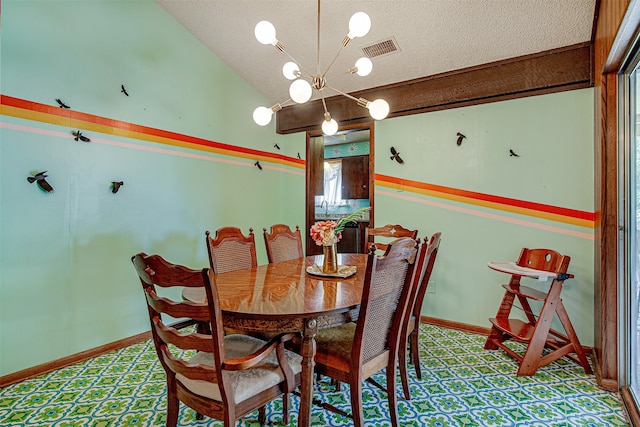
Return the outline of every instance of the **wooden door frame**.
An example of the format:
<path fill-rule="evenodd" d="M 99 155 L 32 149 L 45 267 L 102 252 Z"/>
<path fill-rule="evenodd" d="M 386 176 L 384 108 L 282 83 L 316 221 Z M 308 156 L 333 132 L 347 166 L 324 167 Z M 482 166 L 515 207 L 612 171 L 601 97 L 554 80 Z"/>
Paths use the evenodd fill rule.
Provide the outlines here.
<path fill-rule="evenodd" d="M 640 426 L 640 411 L 631 390 L 624 384 L 620 384 L 618 331 L 619 301 L 619 283 L 622 278 L 618 276 L 620 259 L 618 252 L 619 229 L 618 224 L 619 189 L 618 182 L 618 139 L 620 129 L 618 103 L 620 97 L 618 76 L 631 53 L 640 28 L 640 0 L 611 1 L 599 0 L 596 4 L 596 24 L 593 38 L 594 44 L 595 151 L 595 180 L 596 236 L 594 276 L 594 364 L 598 386 L 614 392 L 619 391 L 633 426 Z"/>
<path fill-rule="evenodd" d="M 310 255 L 322 253 L 320 249 L 311 239 L 309 233 L 310 228 L 315 222 L 315 211 L 314 194 L 310 194 L 311 183 L 313 182 L 312 175 L 313 172 L 309 166 L 314 163 L 309 160 L 312 153 L 310 149 L 310 142 L 311 138 L 318 137 L 323 135 L 322 131 L 318 129 L 306 131 L 306 150 L 305 189 L 305 229 L 303 234 L 305 237 L 305 254 Z M 375 166 L 375 142 L 374 122 L 370 121 L 357 124 L 351 124 L 339 127 L 338 132 L 352 130 L 369 129 L 369 181 L 368 186 L 369 198 L 371 209 L 369 213 L 369 222 L 371 226 L 374 222 Z"/>

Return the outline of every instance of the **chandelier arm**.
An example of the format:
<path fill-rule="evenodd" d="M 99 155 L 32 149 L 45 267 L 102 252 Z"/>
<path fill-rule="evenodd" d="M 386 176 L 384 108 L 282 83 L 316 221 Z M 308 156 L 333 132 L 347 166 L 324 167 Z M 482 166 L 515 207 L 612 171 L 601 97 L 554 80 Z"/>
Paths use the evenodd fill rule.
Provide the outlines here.
<path fill-rule="evenodd" d="M 288 105 L 286 104 L 293 100 L 291 99 L 293 98 L 288 98 L 288 99 L 284 101 L 277 104 L 275 105 L 279 105 L 278 104 L 282 107 Z"/>
<path fill-rule="evenodd" d="M 276 103 L 270 107 L 267 107 L 274 113 L 275 113 L 279 111 L 288 103 L 293 99 L 290 98 L 282 102 Z"/>
<path fill-rule="evenodd" d="M 355 74 L 351 72 L 351 69 L 347 70 L 347 71 L 330 75 L 322 75 L 327 79 L 334 79 L 334 78 L 346 75 L 351 75 Z"/>
<path fill-rule="evenodd" d="M 343 92 L 329 85 L 324 86 L 328 88 L 329 88 L 338 93 L 344 96 L 357 102 L 360 102 L 360 99 L 353 97 L 353 96 Z M 361 99 L 363 99 L 362 97 Z"/>
<path fill-rule="evenodd" d="M 325 100 L 324 95 L 322 91 L 320 91 L 321 98 L 324 109 L 325 115 L 328 112 Z"/>
<path fill-rule="evenodd" d="M 299 66 L 302 71 L 306 73 L 308 77 L 313 77 L 314 75 L 308 70 L 303 66 L 302 67 L 301 63 L 291 56 L 286 50 L 282 50 L 282 52 L 288 56 L 289 58 L 290 59 Z"/>
<path fill-rule="evenodd" d="M 344 48 L 344 46 L 342 46 L 338 51 L 329 65 L 325 71 L 324 70 L 323 76 L 327 76 L 326 75 L 329 71 L 333 65 Z"/>

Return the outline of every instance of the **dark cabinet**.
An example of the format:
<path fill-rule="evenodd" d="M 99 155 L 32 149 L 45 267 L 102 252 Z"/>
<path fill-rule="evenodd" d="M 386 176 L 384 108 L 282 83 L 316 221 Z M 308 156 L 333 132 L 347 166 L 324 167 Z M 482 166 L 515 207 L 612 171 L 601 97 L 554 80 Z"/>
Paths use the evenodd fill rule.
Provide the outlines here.
<path fill-rule="evenodd" d="M 358 222 L 349 222 L 345 227 L 342 232 L 342 236 L 341 240 L 337 243 L 337 253 L 358 253 L 359 243 L 359 233 Z"/>
<path fill-rule="evenodd" d="M 346 157 L 342 159 L 342 199 L 369 199 L 369 156 L 355 156 L 353 157 Z"/>
<path fill-rule="evenodd" d="M 337 245 L 337 253 L 362 253 L 364 246 L 363 242 L 365 230 L 369 223 L 360 221 L 352 221 L 345 227 L 342 233 L 342 238 Z"/>

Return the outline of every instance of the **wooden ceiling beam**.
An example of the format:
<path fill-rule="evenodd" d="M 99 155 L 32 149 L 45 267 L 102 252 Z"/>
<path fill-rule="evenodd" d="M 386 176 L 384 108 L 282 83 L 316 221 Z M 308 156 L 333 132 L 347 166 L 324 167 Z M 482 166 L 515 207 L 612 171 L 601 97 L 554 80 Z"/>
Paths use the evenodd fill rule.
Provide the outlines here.
<path fill-rule="evenodd" d="M 580 44 L 440 74 L 349 94 L 357 98 L 365 98 L 371 101 L 380 98 L 386 99 L 390 106 L 389 118 L 499 101 L 589 87 L 593 87 L 592 64 L 592 49 L 590 41 Z M 282 134 L 320 129 L 324 111 L 320 99 L 303 105 L 288 106 L 276 113 L 276 132 Z M 334 119 L 341 125 L 353 124 L 371 121 L 368 110 L 358 106 L 356 102 L 340 95 L 326 99 L 328 109 Z"/>

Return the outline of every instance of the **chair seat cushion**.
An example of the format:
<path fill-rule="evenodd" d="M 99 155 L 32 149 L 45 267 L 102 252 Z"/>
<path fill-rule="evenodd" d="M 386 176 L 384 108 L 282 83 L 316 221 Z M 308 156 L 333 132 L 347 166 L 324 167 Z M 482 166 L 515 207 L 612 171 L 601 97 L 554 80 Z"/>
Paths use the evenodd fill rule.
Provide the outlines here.
<path fill-rule="evenodd" d="M 338 369 L 344 372 L 349 372 L 351 360 L 352 347 L 355 334 L 356 325 L 353 321 L 339 326 L 320 330 L 316 336 L 316 341 L 317 347 L 315 359 L 316 363 L 318 363 Z"/>
<path fill-rule="evenodd" d="M 284 376 L 278 364 L 275 349 L 262 361 L 253 367 L 242 371 L 229 371 L 232 380 L 235 403 L 239 403 L 283 381 Z M 224 337 L 226 356 L 229 359 L 242 357 L 257 351 L 264 345 L 265 341 L 247 335 L 233 334 Z M 218 385 L 206 381 L 190 379 L 178 373 L 175 378 L 192 392 L 210 399 L 220 401 L 221 397 Z M 286 356 L 294 375 L 300 374 L 302 357 L 297 354 L 287 350 Z M 199 352 L 190 359 L 190 363 L 214 366 L 214 362 L 212 353 Z"/>

